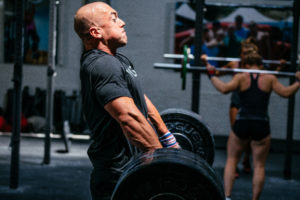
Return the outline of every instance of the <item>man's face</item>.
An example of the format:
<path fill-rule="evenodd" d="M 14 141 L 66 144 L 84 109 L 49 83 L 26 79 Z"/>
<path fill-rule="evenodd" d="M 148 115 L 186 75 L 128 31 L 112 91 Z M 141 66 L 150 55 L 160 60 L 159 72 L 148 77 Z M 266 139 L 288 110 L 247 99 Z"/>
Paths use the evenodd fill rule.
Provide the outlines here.
<path fill-rule="evenodd" d="M 102 15 L 101 24 L 103 41 L 108 46 L 117 48 L 123 46 L 127 44 L 127 36 L 124 28 L 125 24 L 125 22 L 118 17 L 118 13 L 113 9 L 111 7 L 107 6 L 107 7 Z"/>

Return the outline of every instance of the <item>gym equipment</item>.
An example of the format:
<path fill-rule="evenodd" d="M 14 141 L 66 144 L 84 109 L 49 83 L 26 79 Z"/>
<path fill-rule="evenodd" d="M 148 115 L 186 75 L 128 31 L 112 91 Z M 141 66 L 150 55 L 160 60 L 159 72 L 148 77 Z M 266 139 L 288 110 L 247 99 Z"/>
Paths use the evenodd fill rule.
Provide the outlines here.
<path fill-rule="evenodd" d="M 213 57 L 209 56 L 211 57 L 207 57 L 207 60 L 216 61 L 234 61 L 238 62 L 242 60 L 240 58 L 224 57 Z M 166 53 L 165 55 L 164 53 L 164 58 L 175 59 L 182 59 L 186 56 L 183 54 L 170 54 Z M 282 63 L 278 60 L 267 60 L 263 59 L 262 62 L 266 64 L 280 64 Z M 188 56 L 189 59 L 194 60 L 194 55 L 190 54 Z M 284 64 L 290 65 L 291 63 L 290 61 L 286 61 L 286 63 Z M 296 62 L 299 63 L 299 61 Z"/>
<path fill-rule="evenodd" d="M 182 84 L 182 90 L 185 90 L 186 84 L 186 75 L 187 71 L 188 57 L 188 49 L 186 45 L 184 47 L 184 56 L 182 66 L 181 72 Z"/>
<path fill-rule="evenodd" d="M 13 107 L 13 112 L 12 119 L 14 123 L 13 127 L 11 140 L 10 144 L 11 150 L 11 155 L 10 178 L 9 187 L 12 189 L 17 189 L 19 184 L 19 175 L 20 145 L 21 123 L 21 108 L 22 110 L 21 101 L 22 80 L 23 66 L 23 59 L 24 37 L 24 19 L 25 1 L 16 1 L 15 16 L 16 22 L 15 26 L 16 28 L 14 52 L 14 67 L 13 78 L 12 80 L 14 84 Z"/>
<path fill-rule="evenodd" d="M 158 150 L 137 156 L 127 167 L 121 176 L 115 188 L 111 199 L 114 200 L 191 200 L 189 199 L 198 200 L 202 199 L 211 200 L 221 200 L 225 199 L 222 184 L 220 180 L 216 175 L 213 169 L 209 166 L 205 160 L 196 154 L 182 149 L 168 149 L 164 148 Z"/>
<path fill-rule="evenodd" d="M 183 149 L 190 151 L 202 157 L 208 164 L 212 165 L 214 161 L 214 150 L 215 146 L 214 139 L 211 133 L 211 131 L 208 127 L 203 121 L 200 115 L 191 111 L 183 109 L 174 108 L 170 108 L 165 110 L 160 113 L 162 118 L 169 130 L 175 137 L 177 141 Z"/>
<path fill-rule="evenodd" d="M 119 179 L 112 196 L 112 200 L 184 200 L 193 199 L 198 200 L 202 199 L 215 200 L 224 199 L 224 195 L 222 183 L 215 173 L 211 166 L 214 160 L 214 139 L 209 129 L 202 120 L 200 115 L 188 110 L 175 108 L 163 110 L 160 114 L 166 125 L 176 138 L 182 149 L 165 148 L 143 154 L 139 154 L 129 163 Z"/>
<path fill-rule="evenodd" d="M 283 72 L 279 71 L 263 70 L 242 69 L 238 68 L 230 69 L 232 68 L 214 68 L 218 71 L 233 72 L 242 72 L 268 74 L 272 74 L 280 76 L 291 76 L 291 77 L 295 76 L 295 73 L 293 72 Z M 174 69 L 174 70 L 183 68 L 182 65 L 178 64 L 166 63 L 154 63 L 154 67 L 156 68 L 165 69 Z M 202 66 L 190 66 L 190 64 L 186 64 L 186 70 L 193 71 L 207 71 L 206 67 Z"/>
<path fill-rule="evenodd" d="M 53 130 L 53 109 L 54 91 L 54 87 L 56 72 L 56 64 L 55 60 L 56 56 L 56 52 L 57 30 L 57 17 L 58 6 L 60 2 L 57 0 L 50 0 L 49 11 L 49 29 L 48 36 L 49 40 L 48 53 L 49 57 L 48 57 L 47 80 L 47 98 L 46 117 L 45 136 L 44 149 L 44 157 L 42 163 L 45 164 L 50 164 L 51 156 L 51 141 L 50 134 Z"/>
<path fill-rule="evenodd" d="M 204 71 L 206 72 L 207 70 L 205 66 L 190 66 L 189 61 L 189 59 L 194 59 L 194 56 L 187 51 L 189 51 L 186 45 L 184 47 L 183 54 L 164 54 L 164 57 L 168 58 L 181 59 L 182 59 L 182 64 L 162 63 L 154 63 L 154 67 L 156 68 L 165 69 L 171 69 L 175 70 L 180 69 L 181 71 L 182 86 L 182 90 L 185 90 L 186 82 L 186 77 L 187 71 Z M 230 69 L 232 68 L 216 68 L 217 71 L 234 72 L 240 72 L 257 73 L 272 74 L 280 76 L 286 76 L 295 77 L 295 73 L 293 72 L 282 72 L 280 71 L 262 70 L 242 69 L 238 68 Z M 208 60 L 230 61 L 240 61 L 240 59 L 238 58 L 234 58 L 212 57 L 207 57 Z M 280 63 L 279 61 L 269 60 L 264 60 L 265 63 L 276 63 L 276 62 Z"/>

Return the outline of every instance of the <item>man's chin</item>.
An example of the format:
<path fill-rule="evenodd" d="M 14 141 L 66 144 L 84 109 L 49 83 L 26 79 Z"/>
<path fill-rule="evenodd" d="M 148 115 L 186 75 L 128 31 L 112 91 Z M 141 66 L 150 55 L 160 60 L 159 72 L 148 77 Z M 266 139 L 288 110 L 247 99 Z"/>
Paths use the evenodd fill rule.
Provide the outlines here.
<path fill-rule="evenodd" d="M 127 44 L 128 40 L 126 33 L 125 35 L 122 39 L 122 41 L 124 44 L 125 46 Z"/>
<path fill-rule="evenodd" d="M 121 41 L 119 47 L 122 47 L 126 45 L 127 44 L 127 40 L 125 41 Z"/>

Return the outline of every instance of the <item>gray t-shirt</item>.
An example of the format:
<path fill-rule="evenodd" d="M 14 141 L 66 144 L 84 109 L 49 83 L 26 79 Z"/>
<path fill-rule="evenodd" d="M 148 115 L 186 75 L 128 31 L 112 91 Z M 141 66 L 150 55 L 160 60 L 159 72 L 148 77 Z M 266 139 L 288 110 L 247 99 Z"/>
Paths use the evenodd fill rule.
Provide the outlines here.
<path fill-rule="evenodd" d="M 147 119 L 147 108 L 142 89 L 138 79 L 138 75 L 134 69 L 132 63 L 124 56 L 120 54 L 113 56 L 97 49 L 94 49 L 83 53 L 81 60 L 81 67 L 80 72 L 83 107 L 83 112 L 89 127 L 92 133 L 93 142 L 88 151 L 89 156 L 93 164 L 99 166 L 108 165 L 113 162 L 115 158 L 120 158 L 124 153 L 129 156 L 132 154 L 132 146 L 128 144 L 127 140 L 123 134 L 120 126 L 115 119 L 114 120 L 104 108 L 107 103 L 119 97 L 127 96 L 133 99 L 137 107 Z"/>

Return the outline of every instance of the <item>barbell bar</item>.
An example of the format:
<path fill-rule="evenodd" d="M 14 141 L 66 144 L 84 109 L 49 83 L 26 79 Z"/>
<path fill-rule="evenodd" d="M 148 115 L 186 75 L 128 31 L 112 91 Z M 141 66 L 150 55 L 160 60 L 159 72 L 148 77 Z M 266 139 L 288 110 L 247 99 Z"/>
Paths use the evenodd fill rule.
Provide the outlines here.
<path fill-rule="evenodd" d="M 216 68 L 215 67 L 216 71 L 233 72 L 242 72 L 255 73 L 266 74 L 270 74 L 282 76 L 291 76 L 291 77 L 295 76 L 295 73 L 293 72 L 283 72 L 279 71 L 263 70 L 244 69 L 238 68 Z M 156 68 L 163 69 L 171 69 L 176 70 L 182 69 L 182 65 L 181 64 L 163 63 L 155 63 L 152 65 Z M 188 63 L 186 67 L 187 70 L 192 71 L 207 71 L 206 67 L 202 66 L 192 66 Z"/>
<path fill-rule="evenodd" d="M 206 60 L 217 61 L 233 61 L 238 62 L 242 60 L 240 58 L 226 57 L 214 57 L 210 56 L 206 58 L 208 59 Z M 185 56 L 182 54 L 172 54 L 166 53 L 165 55 L 164 53 L 164 58 L 173 59 L 184 59 Z M 263 59 L 262 62 L 266 64 L 281 64 L 279 60 L 267 60 Z M 192 60 L 194 60 L 194 55 L 190 54 L 188 54 L 188 58 Z M 291 64 L 291 62 L 290 61 L 286 61 L 285 64 Z M 299 59 L 297 62 L 298 65 L 299 61 Z"/>
<path fill-rule="evenodd" d="M 186 75 L 188 70 L 191 71 L 207 71 L 206 67 L 202 66 L 191 66 L 188 62 L 189 59 L 194 59 L 194 55 L 190 54 L 190 49 L 186 46 L 188 45 L 184 45 L 183 54 L 164 54 L 164 57 L 169 58 L 182 59 L 182 64 L 158 63 L 154 63 L 154 67 L 156 68 L 167 69 L 180 69 L 181 71 L 182 86 L 182 90 L 185 90 L 186 84 Z M 289 76 L 294 77 L 296 73 L 290 72 L 285 72 L 266 70 L 259 70 L 247 69 L 233 68 L 235 69 L 229 68 L 216 68 L 217 71 L 236 72 L 260 73 L 277 75 L 282 76 Z M 208 57 L 207 60 L 220 60 L 224 61 L 225 59 L 233 61 L 240 61 L 240 59 L 238 58 L 234 58 L 214 57 Z M 271 62 L 275 63 L 273 61 L 267 60 L 267 62 Z"/>

